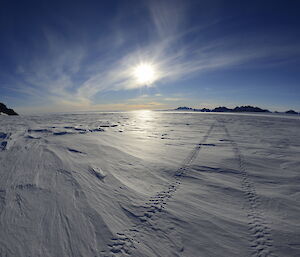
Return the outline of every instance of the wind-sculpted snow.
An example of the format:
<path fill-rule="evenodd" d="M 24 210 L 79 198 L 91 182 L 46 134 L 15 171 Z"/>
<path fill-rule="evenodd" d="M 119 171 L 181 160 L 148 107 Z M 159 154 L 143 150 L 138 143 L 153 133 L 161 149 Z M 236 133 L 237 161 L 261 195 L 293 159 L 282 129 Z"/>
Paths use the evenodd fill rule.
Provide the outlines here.
<path fill-rule="evenodd" d="M 69 256 L 74 257 L 142 257 L 257 256 L 300 256 L 300 250 L 300 169 L 300 144 L 299 117 L 287 118 L 274 115 L 249 115 L 155 112 L 130 112 L 126 113 L 86 113 L 15 117 L 0 116 L 0 257 L 45 257 Z"/>

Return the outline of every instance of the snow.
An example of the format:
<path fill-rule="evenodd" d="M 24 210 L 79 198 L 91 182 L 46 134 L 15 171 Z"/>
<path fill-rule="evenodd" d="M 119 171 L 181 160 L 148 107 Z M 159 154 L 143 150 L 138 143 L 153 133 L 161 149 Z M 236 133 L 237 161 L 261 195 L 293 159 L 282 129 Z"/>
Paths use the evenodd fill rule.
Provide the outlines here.
<path fill-rule="evenodd" d="M 36 257 L 79 256 L 89 257 L 120 256 L 152 257 L 157 256 L 166 257 L 177 256 L 184 257 L 213 256 L 300 256 L 300 250 L 300 157 L 300 118 L 285 115 L 187 113 L 140 111 L 142 112 L 56 114 L 37 116 L 0 116 L 0 256 Z"/>

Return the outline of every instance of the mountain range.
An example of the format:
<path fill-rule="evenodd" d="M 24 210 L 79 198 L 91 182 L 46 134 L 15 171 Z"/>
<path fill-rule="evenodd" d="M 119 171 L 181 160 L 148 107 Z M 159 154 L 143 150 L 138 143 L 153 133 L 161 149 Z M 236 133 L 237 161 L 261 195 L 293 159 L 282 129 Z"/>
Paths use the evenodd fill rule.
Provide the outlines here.
<path fill-rule="evenodd" d="M 204 108 L 200 109 L 198 109 L 187 107 L 179 107 L 174 110 L 187 111 L 208 112 L 259 112 L 270 113 L 272 112 L 266 109 L 262 109 L 258 107 L 250 106 L 238 106 L 234 108 L 233 109 L 222 106 L 223 107 L 217 107 L 213 109 Z M 298 114 L 300 113 L 293 111 L 295 110 L 290 110 L 285 112 L 285 113 L 290 114 Z M 277 113 L 279 112 L 274 112 Z"/>

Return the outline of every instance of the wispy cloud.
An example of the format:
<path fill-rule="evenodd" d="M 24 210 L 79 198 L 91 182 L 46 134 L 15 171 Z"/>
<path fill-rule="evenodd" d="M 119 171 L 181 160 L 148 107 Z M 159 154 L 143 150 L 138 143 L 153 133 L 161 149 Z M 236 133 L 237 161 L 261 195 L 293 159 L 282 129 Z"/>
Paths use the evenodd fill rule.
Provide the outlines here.
<path fill-rule="evenodd" d="M 181 101 L 185 99 L 183 98 L 169 97 L 162 99 L 165 101 Z"/>
<path fill-rule="evenodd" d="M 49 102 L 58 106 L 71 106 L 81 108 L 104 108 L 103 105 L 94 104 L 96 95 L 102 92 L 112 91 L 131 90 L 145 85 L 139 85 L 133 75 L 133 68 L 142 62 L 151 63 L 155 70 L 156 82 L 150 86 L 162 85 L 177 80 L 181 80 L 206 71 L 221 69 L 269 57 L 280 58 L 300 54 L 299 47 L 276 41 L 271 45 L 249 39 L 252 44 L 239 45 L 235 34 L 229 37 L 202 39 L 197 38 L 201 31 L 208 29 L 211 24 L 200 24 L 196 27 L 188 27 L 187 22 L 187 14 L 189 6 L 182 1 L 149 1 L 148 10 L 148 22 L 149 28 L 145 29 L 151 39 L 148 43 L 139 45 L 137 41 L 135 47 L 126 45 L 128 41 L 132 41 L 132 34 L 120 33 L 127 29 L 123 27 L 117 28 L 105 38 L 101 37 L 96 43 L 86 42 L 82 40 L 77 43 L 73 41 L 69 42 L 64 37 L 49 29 L 44 30 L 44 45 L 45 52 L 36 54 L 26 61 L 19 64 L 16 70 L 16 74 L 21 77 L 24 83 L 13 87 L 13 90 L 33 96 L 47 98 Z M 176 97 L 165 97 L 164 101 L 178 101 L 183 99 Z M 141 105 L 115 105 L 115 107 L 131 108 Z M 106 109 L 112 108 L 108 104 Z M 157 98 L 162 95 L 156 94 Z"/>

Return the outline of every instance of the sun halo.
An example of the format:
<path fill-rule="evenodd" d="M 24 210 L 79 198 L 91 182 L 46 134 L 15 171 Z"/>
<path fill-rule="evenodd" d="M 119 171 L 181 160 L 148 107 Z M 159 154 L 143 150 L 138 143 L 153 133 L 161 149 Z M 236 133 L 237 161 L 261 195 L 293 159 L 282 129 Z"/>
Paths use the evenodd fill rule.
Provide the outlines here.
<path fill-rule="evenodd" d="M 138 83 L 144 85 L 148 85 L 152 84 L 155 80 L 156 75 L 154 66 L 150 64 L 145 63 L 139 65 L 134 68 L 134 73 L 133 71 L 134 76 Z"/>

